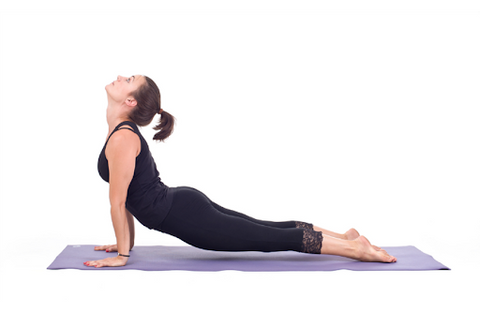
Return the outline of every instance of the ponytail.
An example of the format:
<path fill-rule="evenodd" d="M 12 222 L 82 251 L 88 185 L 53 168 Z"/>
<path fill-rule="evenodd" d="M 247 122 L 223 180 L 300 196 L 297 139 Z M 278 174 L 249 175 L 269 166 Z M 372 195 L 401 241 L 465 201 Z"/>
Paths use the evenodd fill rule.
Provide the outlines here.
<path fill-rule="evenodd" d="M 129 118 L 139 126 L 145 126 L 150 124 L 156 114 L 161 114 L 158 125 L 152 129 L 159 131 L 154 135 L 153 139 L 159 141 L 163 141 L 169 137 L 173 131 L 175 119 L 172 115 L 166 112 L 161 109 L 161 95 L 158 87 L 153 80 L 146 76 L 144 76 L 146 82 L 131 94 L 137 102 L 136 106 L 130 113 Z"/>
<path fill-rule="evenodd" d="M 153 128 L 154 130 L 158 130 L 158 132 L 154 135 L 153 139 L 159 141 L 163 141 L 169 137 L 172 133 L 173 132 L 175 119 L 172 115 L 165 111 L 161 110 L 161 116 L 158 125 Z"/>

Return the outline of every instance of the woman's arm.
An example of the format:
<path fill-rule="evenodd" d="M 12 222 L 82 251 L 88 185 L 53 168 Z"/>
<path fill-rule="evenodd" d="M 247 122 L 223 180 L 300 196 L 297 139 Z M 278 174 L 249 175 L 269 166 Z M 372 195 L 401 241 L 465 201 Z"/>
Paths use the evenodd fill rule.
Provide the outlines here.
<path fill-rule="evenodd" d="M 132 214 L 127 210 L 126 211 L 127 219 L 129 227 L 130 239 L 130 251 L 134 246 L 135 231 L 134 224 L 134 218 Z M 111 244 L 109 245 L 96 246 L 95 245 L 94 250 L 99 251 L 113 252 L 117 252 L 118 251 L 117 244 Z"/>
<path fill-rule="evenodd" d="M 129 250 L 133 247 L 134 233 L 134 223 L 133 216 L 127 211 L 125 207 L 128 188 L 133 177 L 136 157 L 140 151 L 140 141 L 137 135 L 130 131 L 117 131 L 110 139 L 105 152 L 108 160 L 110 175 L 109 179 L 110 187 L 110 191 L 109 195 L 110 199 L 112 221 L 116 237 L 118 253 L 125 255 L 129 255 Z M 94 261 L 85 262 L 86 265 L 99 267 L 104 266 L 121 266 L 127 264 L 128 257 L 117 256 L 117 257 Z"/>
<path fill-rule="evenodd" d="M 130 251 L 134 246 L 135 231 L 134 222 L 134 218 L 132 214 L 127 210 L 126 211 L 127 219 L 129 228 L 130 240 Z"/>

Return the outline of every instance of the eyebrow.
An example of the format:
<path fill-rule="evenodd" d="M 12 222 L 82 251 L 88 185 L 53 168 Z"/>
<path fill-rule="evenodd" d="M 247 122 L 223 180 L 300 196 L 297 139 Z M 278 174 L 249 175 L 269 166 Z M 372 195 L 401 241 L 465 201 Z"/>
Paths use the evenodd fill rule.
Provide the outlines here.
<path fill-rule="evenodd" d="M 135 76 L 132 76 L 133 80 L 134 82 L 135 80 Z"/>

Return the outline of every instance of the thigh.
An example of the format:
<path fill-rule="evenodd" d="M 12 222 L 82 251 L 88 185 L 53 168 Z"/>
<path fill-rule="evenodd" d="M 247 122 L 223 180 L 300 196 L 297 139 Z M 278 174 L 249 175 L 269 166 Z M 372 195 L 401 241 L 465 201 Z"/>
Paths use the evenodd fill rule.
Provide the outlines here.
<path fill-rule="evenodd" d="M 301 251 L 304 230 L 295 228 L 278 228 L 260 224 L 249 220 L 234 213 L 226 213 L 217 207 L 202 193 L 195 190 L 185 189 L 175 195 L 172 208 L 162 227 L 162 231 L 177 237 L 189 244 L 204 249 L 224 251 L 273 251 L 290 250 Z"/>
<path fill-rule="evenodd" d="M 294 221 L 279 221 L 281 222 L 273 221 L 268 221 L 256 219 L 254 218 L 239 212 L 225 208 L 211 201 L 212 206 L 218 211 L 225 214 L 241 218 L 261 225 L 273 227 L 278 228 L 295 228 L 296 226 L 296 222 Z"/>

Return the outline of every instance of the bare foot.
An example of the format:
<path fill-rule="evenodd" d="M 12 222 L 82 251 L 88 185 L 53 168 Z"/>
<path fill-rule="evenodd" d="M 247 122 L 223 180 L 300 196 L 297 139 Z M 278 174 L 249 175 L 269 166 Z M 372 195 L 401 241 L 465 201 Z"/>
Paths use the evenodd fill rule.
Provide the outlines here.
<path fill-rule="evenodd" d="M 349 230 L 344 234 L 346 238 L 346 240 L 353 240 L 357 239 L 360 235 L 357 230 L 356 230 L 352 228 L 352 229 Z"/>
<path fill-rule="evenodd" d="M 355 259 L 362 261 L 379 262 L 396 262 L 397 260 L 395 257 L 391 256 L 384 250 L 380 248 L 371 245 L 367 238 L 361 236 L 354 240 L 357 246 Z"/>
<path fill-rule="evenodd" d="M 344 234 L 346 240 L 354 240 L 361 236 L 360 235 L 356 229 L 352 228 Z M 374 245 L 371 246 L 377 251 L 383 251 L 383 249 Z"/>

